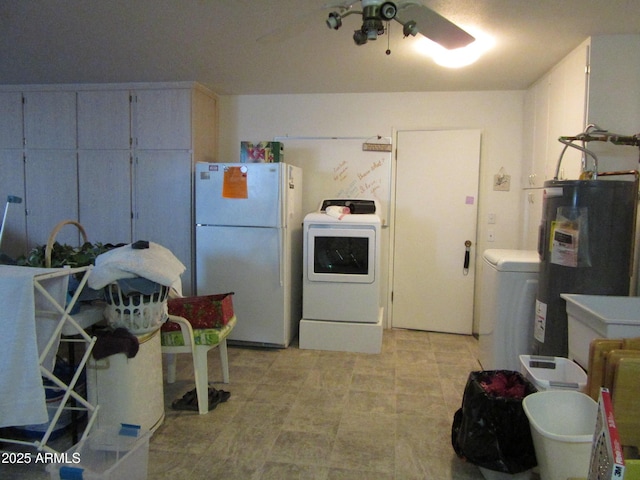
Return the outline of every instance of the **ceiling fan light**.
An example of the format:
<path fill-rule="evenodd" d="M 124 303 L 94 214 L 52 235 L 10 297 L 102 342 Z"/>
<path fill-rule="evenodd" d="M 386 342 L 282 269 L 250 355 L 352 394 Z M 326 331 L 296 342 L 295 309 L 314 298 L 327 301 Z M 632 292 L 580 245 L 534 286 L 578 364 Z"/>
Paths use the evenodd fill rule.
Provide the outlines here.
<path fill-rule="evenodd" d="M 421 37 L 416 43 L 416 48 L 419 52 L 432 58 L 436 64 L 448 68 L 461 68 L 475 63 L 480 57 L 494 46 L 495 42 L 492 38 L 484 34 L 474 32 L 475 41 L 464 47 L 449 50 L 425 37 Z"/>

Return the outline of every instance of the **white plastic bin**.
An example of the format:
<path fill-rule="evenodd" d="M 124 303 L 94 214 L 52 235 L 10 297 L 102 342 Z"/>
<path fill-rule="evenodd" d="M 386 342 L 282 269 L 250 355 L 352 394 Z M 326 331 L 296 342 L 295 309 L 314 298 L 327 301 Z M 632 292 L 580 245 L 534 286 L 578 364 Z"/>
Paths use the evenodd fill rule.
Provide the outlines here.
<path fill-rule="evenodd" d="M 534 384 L 539 391 L 562 389 L 573 390 L 586 393 L 587 376 L 586 372 L 576 363 L 566 358 L 558 357 L 527 355 L 520 355 L 521 373 L 530 381 Z"/>
<path fill-rule="evenodd" d="M 46 466 L 51 480 L 59 480 L 63 478 L 81 478 L 85 480 L 147 480 L 149 441 L 151 433 L 146 430 L 137 429 L 130 427 L 113 427 L 93 430 L 83 443 L 76 444 L 64 454 L 65 463 L 53 463 Z"/>
<path fill-rule="evenodd" d="M 571 477 L 587 478 L 588 474 L 590 458 L 597 414 L 597 403 L 590 397 L 580 392 L 569 390 L 548 390 L 528 395 L 523 401 L 523 408 L 530 422 L 532 437 L 542 480 L 565 480 Z"/>

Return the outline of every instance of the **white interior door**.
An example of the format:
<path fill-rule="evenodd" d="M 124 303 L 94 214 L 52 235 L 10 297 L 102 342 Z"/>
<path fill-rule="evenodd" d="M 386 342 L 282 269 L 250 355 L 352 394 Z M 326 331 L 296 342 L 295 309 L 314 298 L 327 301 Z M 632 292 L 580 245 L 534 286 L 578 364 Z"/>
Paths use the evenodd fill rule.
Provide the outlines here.
<path fill-rule="evenodd" d="M 393 327 L 466 334 L 471 334 L 472 328 L 475 264 L 478 186 L 481 132 L 477 130 L 456 130 L 452 131 L 399 131 L 397 135 L 397 151 L 392 321 Z M 464 269 L 466 240 L 471 242 L 468 270 Z"/>

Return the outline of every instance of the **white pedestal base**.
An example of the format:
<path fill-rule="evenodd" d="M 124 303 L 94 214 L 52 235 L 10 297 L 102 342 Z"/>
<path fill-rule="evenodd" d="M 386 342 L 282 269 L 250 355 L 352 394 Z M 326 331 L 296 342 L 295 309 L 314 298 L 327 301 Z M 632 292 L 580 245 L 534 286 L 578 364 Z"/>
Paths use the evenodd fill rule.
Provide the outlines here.
<path fill-rule="evenodd" d="M 348 352 L 377 354 L 381 353 L 383 328 L 382 323 L 384 309 L 380 308 L 377 323 L 360 323 L 301 319 L 299 333 L 299 348 L 304 349 L 338 351 Z"/>

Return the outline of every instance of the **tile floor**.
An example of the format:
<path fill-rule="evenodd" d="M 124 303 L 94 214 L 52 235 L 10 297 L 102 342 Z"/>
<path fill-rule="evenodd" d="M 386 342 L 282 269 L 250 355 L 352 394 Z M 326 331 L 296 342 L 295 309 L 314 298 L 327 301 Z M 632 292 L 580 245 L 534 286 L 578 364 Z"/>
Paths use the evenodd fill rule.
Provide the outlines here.
<path fill-rule="evenodd" d="M 165 386 L 166 419 L 151 438 L 149 456 L 149 479 L 220 479 L 231 480 L 302 479 L 412 479 L 462 480 L 483 478 L 476 467 L 459 460 L 451 447 L 450 432 L 453 415 L 460 404 L 468 372 L 481 368 L 476 360 L 477 342 L 473 337 L 401 330 L 389 330 L 384 332 L 383 353 L 375 355 L 322 351 L 300 350 L 295 343 L 288 349 L 277 350 L 229 347 L 231 384 L 214 386 L 231 391 L 231 398 L 206 415 L 171 410 L 171 402 L 193 387 L 189 355 L 179 355 L 178 382 Z M 0 479 L 28 479 L 49 478 L 42 469 L 0 466 Z M 215 350 L 209 354 L 210 380 L 220 379 L 219 358 Z"/>

